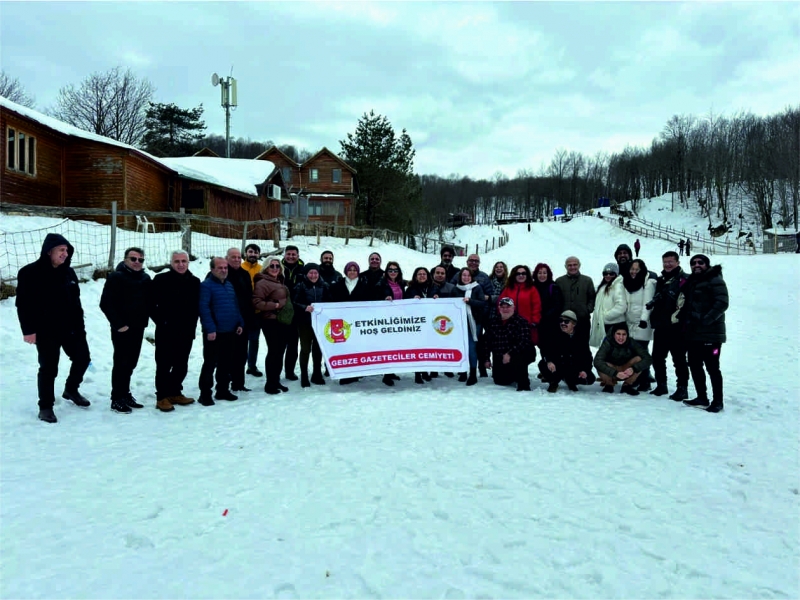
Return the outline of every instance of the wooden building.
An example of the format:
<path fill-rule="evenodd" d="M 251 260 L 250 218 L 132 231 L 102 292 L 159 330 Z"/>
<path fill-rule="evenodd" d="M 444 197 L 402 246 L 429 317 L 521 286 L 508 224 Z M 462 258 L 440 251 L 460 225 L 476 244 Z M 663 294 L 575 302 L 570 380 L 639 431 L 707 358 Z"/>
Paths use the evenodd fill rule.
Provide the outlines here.
<path fill-rule="evenodd" d="M 284 184 L 288 191 L 292 202 L 283 206 L 282 217 L 297 219 L 320 223 L 333 223 L 347 225 L 355 225 L 355 199 L 358 193 L 357 172 L 334 153 L 324 147 L 301 165 L 274 146 L 255 158 L 270 161 L 280 170 Z"/>

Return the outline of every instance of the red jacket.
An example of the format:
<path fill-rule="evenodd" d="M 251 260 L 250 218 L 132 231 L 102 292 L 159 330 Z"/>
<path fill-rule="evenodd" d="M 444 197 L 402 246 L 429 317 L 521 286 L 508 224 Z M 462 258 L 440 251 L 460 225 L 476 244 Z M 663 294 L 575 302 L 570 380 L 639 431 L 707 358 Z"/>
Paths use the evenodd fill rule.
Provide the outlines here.
<path fill-rule="evenodd" d="M 506 287 L 499 296 L 498 301 L 505 297 L 509 297 L 514 300 L 515 306 L 515 313 L 524 318 L 531 326 L 531 340 L 533 344 L 538 344 L 538 332 L 537 327 L 541 320 L 542 309 L 540 296 L 535 287 L 531 285 L 530 287 L 516 286 L 514 288 Z"/>

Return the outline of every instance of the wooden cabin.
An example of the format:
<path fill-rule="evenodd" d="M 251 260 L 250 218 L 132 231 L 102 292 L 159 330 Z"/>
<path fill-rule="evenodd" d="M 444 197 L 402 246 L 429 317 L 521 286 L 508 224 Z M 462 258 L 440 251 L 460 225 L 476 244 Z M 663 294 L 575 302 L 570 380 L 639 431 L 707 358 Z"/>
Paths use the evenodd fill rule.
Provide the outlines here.
<path fill-rule="evenodd" d="M 282 217 L 303 220 L 313 223 L 325 223 L 347 225 L 355 225 L 355 199 L 358 193 L 357 172 L 334 153 L 324 147 L 301 165 L 274 146 L 260 155 L 255 159 L 271 161 L 281 173 L 286 187 L 292 200 L 292 204 L 284 204 Z"/>

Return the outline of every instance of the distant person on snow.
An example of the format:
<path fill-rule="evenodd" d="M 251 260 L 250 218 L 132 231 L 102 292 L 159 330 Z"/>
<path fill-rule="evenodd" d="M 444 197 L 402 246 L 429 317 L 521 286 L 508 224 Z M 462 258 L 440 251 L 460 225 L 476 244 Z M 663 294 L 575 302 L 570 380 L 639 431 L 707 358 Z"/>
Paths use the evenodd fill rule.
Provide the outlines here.
<path fill-rule="evenodd" d="M 90 407 L 90 402 L 80 394 L 78 390 L 90 362 L 90 355 L 87 341 L 78 279 L 70 264 L 75 249 L 61 234 L 46 234 L 39 259 L 22 268 L 18 275 L 16 306 L 24 342 L 36 345 L 39 367 L 37 380 L 39 401 L 38 419 L 48 423 L 56 423 L 57 419 L 53 410 L 55 399 L 54 389 L 61 349 L 66 353 L 72 363 L 62 396 L 82 408 Z"/>
<path fill-rule="evenodd" d="M 691 252 L 691 243 L 689 238 L 687 238 L 686 241 L 685 246 L 686 256 L 690 256 Z"/>
<path fill-rule="evenodd" d="M 681 238 L 679 241 L 678 245 L 679 249 L 679 255 L 683 255 L 684 248 L 685 244 L 684 240 Z"/>
<path fill-rule="evenodd" d="M 635 240 L 634 247 L 636 257 L 639 257 L 641 246 L 640 240 L 638 238 Z"/>

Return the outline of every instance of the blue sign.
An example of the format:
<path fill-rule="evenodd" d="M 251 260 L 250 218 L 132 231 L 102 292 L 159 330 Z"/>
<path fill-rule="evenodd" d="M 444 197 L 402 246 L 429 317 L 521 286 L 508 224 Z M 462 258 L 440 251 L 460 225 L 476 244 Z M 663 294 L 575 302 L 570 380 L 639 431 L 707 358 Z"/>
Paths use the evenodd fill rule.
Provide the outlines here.
<path fill-rule="evenodd" d="M 609 198 L 601 197 L 597 199 L 597 207 L 608 207 L 610 206 L 610 202 Z"/>
<path fill-rule="evenodd" d="M 563 216 L 564 214 L 564 212 L 562 208 L 560 207 L 556 207 L 555 209 L 554 207 L 553 214 L 555 216 Z"/>

